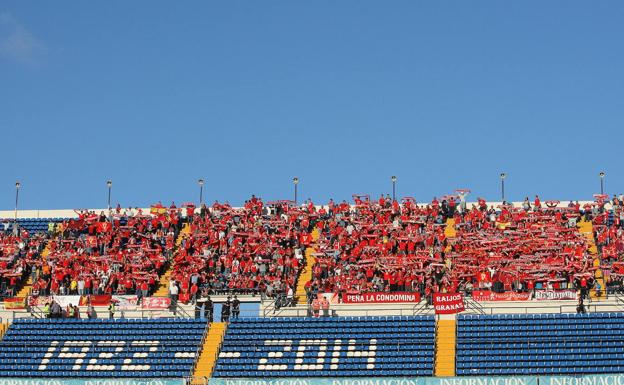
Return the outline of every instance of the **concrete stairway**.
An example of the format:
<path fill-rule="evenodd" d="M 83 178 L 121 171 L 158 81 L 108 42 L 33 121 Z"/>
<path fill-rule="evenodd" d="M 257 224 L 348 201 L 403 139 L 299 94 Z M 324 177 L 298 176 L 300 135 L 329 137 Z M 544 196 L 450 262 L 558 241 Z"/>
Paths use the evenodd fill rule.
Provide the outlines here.
<path fill-rule="evenodd" d="M 455 376 L 455 362 L 456 340 L 456 320 L 454 319 L 437 320 L 435 348 L 435 376 L 440 377 L 448 377 Z"/>
<path fill-rule="evenodd" d="M 205 379 L 210 377 L 215 366 L 219 351 L 227 326 L 227 324 L 223 322 L 214 322 L 210 324 L 209 329 L 193 373 L 193 384 L 205 384 Z"/>

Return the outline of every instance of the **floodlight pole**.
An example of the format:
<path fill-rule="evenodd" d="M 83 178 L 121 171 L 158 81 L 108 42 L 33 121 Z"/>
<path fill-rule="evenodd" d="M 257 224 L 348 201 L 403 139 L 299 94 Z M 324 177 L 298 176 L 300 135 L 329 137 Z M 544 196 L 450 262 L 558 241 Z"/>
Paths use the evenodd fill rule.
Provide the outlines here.
<path fill-rule="evenodd" d="M 396 176 L 392 176 L 391 178 L 392 184 L 392 193 L 393 201 L 397 200 L 396 199 L 396 184 L 397 178 Z"/>

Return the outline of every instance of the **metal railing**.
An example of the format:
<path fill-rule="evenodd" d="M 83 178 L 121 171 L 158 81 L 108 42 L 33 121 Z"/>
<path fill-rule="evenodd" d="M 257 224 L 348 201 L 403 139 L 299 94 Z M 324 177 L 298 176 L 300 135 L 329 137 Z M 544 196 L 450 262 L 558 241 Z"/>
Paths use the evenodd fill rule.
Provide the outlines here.
<path fill-rule="evenodd" d="M 422 301 L 413 306 L 412 312 L 413 310 L 413 315 L 425 315 L 432 314 L 433 310 L 433 306 L 428 303 L 427 301 Z"/>
<path fill-rule="evenodd" d="M 210 323 L 207 323 L 200 343 L 197 348 L 195 354 L 195 361 L 189 373 L 189 377 L 193 377 L 193 374 L 196 370 L 200 357 L 201 353 L 203 350 L 206 339 L 209 332 L 210 327 Z"/>
<path fill-rule="evenodd" d="M 408 316 L 433 314 L 433 306 L 427 306 L 425 302 L 413 306 L 395 307 L 381 307 L 377 308 L 363 307 L 358 307 L 351 305 L 343 307 L 330 307 L 329 312 L 331 317 L 342 316 L 396 316 Z M 292 307 L 285 307 L 274 310 L 274 307 L 265 307 L 260 314 L 265 317 L 277 317 L 281 316 L 300 317 L 309 317 L 312 313 L 310 307 L 303 305 Z M 320 318 L 322 318 L 322 309 Z M 253 316 L 257 317 L 258 315 Z"/>
<path fill-rule="evenodd" d="M 482 304 L 479 303 L 470 297 L 465 297 L 464 300 L 465 307 L 468 311 L 472 311 L 478 314 L 485 315 L 486 313 Z"/>
<path fill-rule="evenodd" d="M 273 301 L 267 301 L 269 304 L 265 306 L 263 306 L 265 302 L 265 301 L 262 301 L 261 305 L 262 309 L 262 313 L 264 317 L 267 317 L 271 312 L 272 311 L 274 315 L 276 311 L 276 300 L 271 300 Z"/>
<path fill-rule="evenodd" d="M 614 293 L 613 297 L 615 300 L 615 305 L 623 311 L 624 311 L 624 296 L 620 295 L 622 294 Z"/>
<path fill-rule="evenodd" d="M 514 308 L 506 307 L 498 307 L 482 306 L 481 311 L 477 314 L 485 315 L 508 314 L 552 314 L 577 313 L 577 304 L 564 304 L 562 305 L 549 305 L 530 307 L 518 307 Z M 614 303 L 590 303 L 584 305 L 586 312 L 590 313 L 595 312 L 614 312 L 613 307 L 618 308 L 617 312 L 620 311 L 622 305 L 617 305 Z"/>

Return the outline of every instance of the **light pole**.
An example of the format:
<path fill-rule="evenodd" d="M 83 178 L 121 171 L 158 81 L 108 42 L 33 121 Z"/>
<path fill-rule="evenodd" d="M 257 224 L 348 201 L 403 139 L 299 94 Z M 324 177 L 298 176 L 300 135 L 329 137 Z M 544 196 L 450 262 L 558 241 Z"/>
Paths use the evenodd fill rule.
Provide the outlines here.
<path fill-rule="evenodd" d="M 605 173 L 606 172 L 602 171 L 599 173 L 600 181 L 600 187 L 601 195 L 604 195 L 604 183 Z"/>
<path fill-rule="evenodd" d="M 297 188 L 299 181 L 298 177 L 294 177 L 293 179 L 294 189 L 294 197 L 295 207 L 297 204 Z"/>
<path fill-rule="evenodd" d="M 14 227 L 17 228 L 17 216 L 18 206 L 19 194 L 19 190 L 21 186 L 21 184 L 18 180 L 15 184 L 16 191 L 15 202 L 14 224 Z"/>
<path fill-rule="evenodd" d="M 204 181 L 203 179 L 199 179 L 198 182 L 200 189 L 199 202 L 201 207 L 201 204 L 203 204 L 203 191 Z"/>
<path fill-rule="evenodd" d="M 392 193 L 393 201 L 397 200 L 396 199 L 396 184 L 397 178 L 396 176 L 392 176 L 391 178 L 392 184 Z"/>
<path fill-rule="evenodd" d="M 107 184 L 108 188 L 108 209 L 110 212 L 111 208 L 111 197 L 112 181 L 110 180 L 108 180 L 106 184 Z"/>
<path fill-rule="evenodd" d="M 503 172 L 503 173 L 500 174 L 501 184 L 501 192 L 502 200 L 504 203 L 505 199 L 505 186 L 504 182 L 507 175 L 507 174 Z"/>

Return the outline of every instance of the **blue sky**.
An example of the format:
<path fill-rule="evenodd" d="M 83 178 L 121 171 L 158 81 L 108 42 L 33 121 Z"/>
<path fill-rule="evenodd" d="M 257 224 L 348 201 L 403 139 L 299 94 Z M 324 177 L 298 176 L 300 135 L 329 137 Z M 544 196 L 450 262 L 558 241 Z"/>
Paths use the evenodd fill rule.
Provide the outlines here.
<path fill-rule="evenodd" d="M 6 0 L 0 3 L 0 113 L 2 169 L 0 176 L 0 209 L 13 209 L 15 180 L 22 181 L 21 208 L 103 207 L 106 203 L 106 179 L 113 179 L 113 201 L 132 206 L 198 200 L 197 178 L 206 179 L 205 198 L 239 204 L 252 193 L 272 200 L 292 197 L 292 176 L 300 177 L 300 198 L 322 202 L 350 198 L 351 194 L 391 192 L 390 175 L 398 175 L 398 196 L 410 195 L 423 202 L 461 187 L 492 200 L 499 198 L 499 172 L 508 172 L 507 197 L 518 200 L 538 192 L 544 199 L 586 199 L 599 190 L 598 171 L 605 170 L 608 193 L 623 193 L 622 138 L 624 131 L 624 4 L 620 1 L 585 2 L 417 1 L 193 1 L 178 3 L 152 1 L 68 2 L 29 2 Z"/>

